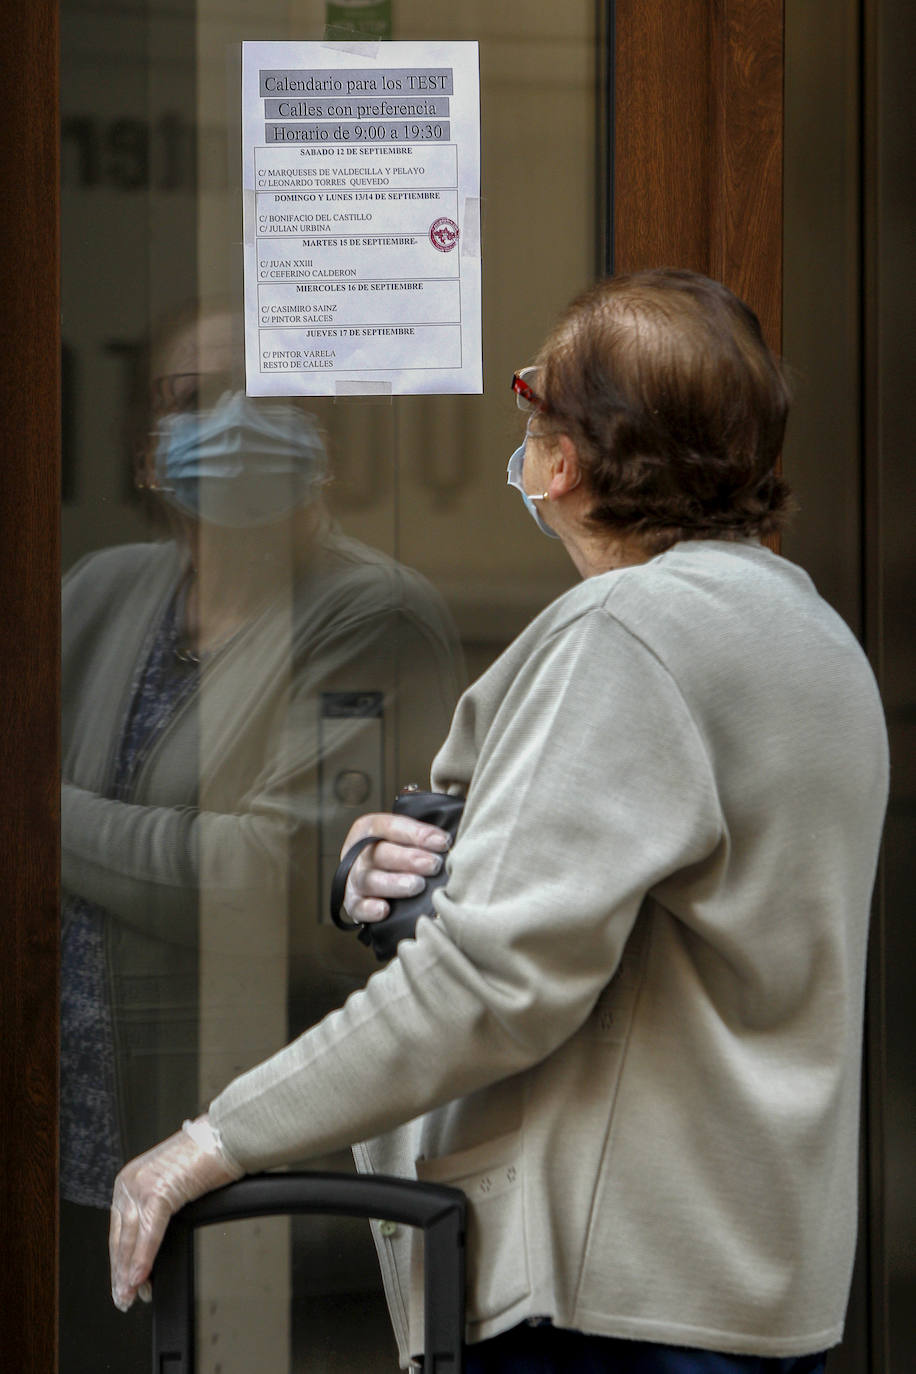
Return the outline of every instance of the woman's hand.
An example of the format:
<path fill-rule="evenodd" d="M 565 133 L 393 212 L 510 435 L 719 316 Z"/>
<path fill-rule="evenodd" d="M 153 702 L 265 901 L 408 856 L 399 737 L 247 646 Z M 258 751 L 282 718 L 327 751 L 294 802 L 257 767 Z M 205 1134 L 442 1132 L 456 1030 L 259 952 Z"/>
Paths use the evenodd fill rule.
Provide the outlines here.
<path fill-rule="evenodd" d="M 369 923 L 383 920 L 389 912 L 388 900 L 418 895 L 424 888 L 426 879 L 439 872 L 444 861 L 444 853 L 451 845 L 451 835 L 439 828 L 395 813 L 377 813 L 360 817 L 351 827 L 341 850 L 342 857 L 356 841 L 370 835 L 378 836 L 380 842 L 367 847 L 355 862 L 348 878 L 343 905 L 347 915 L 352 921 Z"/>
<path fill-rule="evenodd" d="M 182 1130 L 127 1164 L 116 1177 L 112 1200 L 109 1239 L 112 1297 L 120 1311 L 127 1311 L 137 1296 L 149 1300 L 148 1279 L 170 1217 L 189 1201 L 241 1177 L 244 1171 L 224 1152 L 205 1115 L 183 1125 Z"/>

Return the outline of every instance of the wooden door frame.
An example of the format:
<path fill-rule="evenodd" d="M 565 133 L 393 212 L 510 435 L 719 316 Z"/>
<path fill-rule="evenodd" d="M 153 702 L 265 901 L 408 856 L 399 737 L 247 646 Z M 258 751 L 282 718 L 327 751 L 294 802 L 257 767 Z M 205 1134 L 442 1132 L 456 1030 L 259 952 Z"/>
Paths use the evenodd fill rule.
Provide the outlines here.
<path fill-rule="evenodd" d="M 0 94 L 6 126 L 0 145 L 0 186 L 4 191 L 0 221 L 0 548 L 2 587 L 0 622 L 0 871 L 3 875 L 4 940 L 0 968 L 0 1189 L 0 1253 L 3 1257 L 0 1345 L 5 1368 L 44 1374 L 54 1368 L 56 1348 L 58 885 L 59 855 L 59 430 L 59 315 L 57 35 L 57 0 L 29 0 L 28 4 L 3 6 L 0 12 Z"/>
<path fill-rule="evenodd" d="M 5 5 L 0 18 L 0 86 L 7 123 L 0 149 L 4 210 L 0 232 L 0 433 L 3 451 L 0 516 L 3 598 L 0 620 L 0 708 L 5 726 L 0 747 L 0 851 L 6 931 L 0 970 L 0 1104 L 1 1252 L 5 1259 L 0 1344 L 6 1366 L 32 1374 L 52 1374 L 56 1364 L 58 882 L 59 864 L 59 363 L 58 0 L 32 0 L 26 5 Z M 683 0 L 675 12 L 666 0 L 618 0 L 610 7 L 616 30 L 613 138 L 613 240 L 616 271 L 661 264 L 691 267 L 724 280 L 754 307 L 773 346 L 779 347 L 781 317 L 783 16 L 781 0 Z"/>

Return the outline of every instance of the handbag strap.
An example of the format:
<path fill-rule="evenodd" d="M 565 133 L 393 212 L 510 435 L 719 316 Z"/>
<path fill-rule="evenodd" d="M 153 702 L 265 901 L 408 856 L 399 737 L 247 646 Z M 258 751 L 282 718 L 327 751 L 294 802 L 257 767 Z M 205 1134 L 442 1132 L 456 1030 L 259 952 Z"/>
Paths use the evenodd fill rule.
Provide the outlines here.
<path fill-rule="evenodd" d="M 333 923 L 340 929 L 347 932 L 362 930 L 362 924 L 343 919 L 341 915 L 347 882 L 351 869 L 362 851 L 370 845 L 380 842 L 380 837 L 370 835 L 358 840 L 347 850 L 336 870 L 332 882 L 330 896 L 330 913 Z"/>

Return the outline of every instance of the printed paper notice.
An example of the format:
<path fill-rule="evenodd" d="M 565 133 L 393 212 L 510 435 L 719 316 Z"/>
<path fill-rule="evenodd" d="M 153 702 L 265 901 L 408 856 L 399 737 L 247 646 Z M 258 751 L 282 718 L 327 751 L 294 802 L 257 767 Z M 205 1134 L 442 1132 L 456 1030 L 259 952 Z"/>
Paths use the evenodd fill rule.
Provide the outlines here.
<path fill-rule="evenodd" d="M 245 42 L 242 46 L 244 241 L 247 390 L 250 395 L 477 393 L 482 391 L 479 217 L 479 68 L 476 42 L 411 42 L 345 43 Z"/>

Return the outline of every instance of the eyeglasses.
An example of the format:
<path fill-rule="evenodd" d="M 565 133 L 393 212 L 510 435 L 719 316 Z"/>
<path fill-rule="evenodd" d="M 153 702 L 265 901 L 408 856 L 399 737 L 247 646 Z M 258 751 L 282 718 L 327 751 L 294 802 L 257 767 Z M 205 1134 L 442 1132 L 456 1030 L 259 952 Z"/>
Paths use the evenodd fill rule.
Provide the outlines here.
<path fill-rule="evenodd" d="M 534 389 L 532 382 L 536 380 L 541 368 L 534 365 L 523 368 L 513 375 L 511 387 L 516 396 L 516 402 L 520 410 L 529 413 L 549 413 L 550 408 Z"/>

